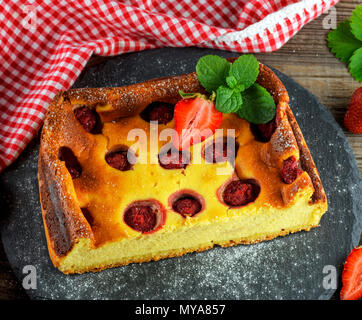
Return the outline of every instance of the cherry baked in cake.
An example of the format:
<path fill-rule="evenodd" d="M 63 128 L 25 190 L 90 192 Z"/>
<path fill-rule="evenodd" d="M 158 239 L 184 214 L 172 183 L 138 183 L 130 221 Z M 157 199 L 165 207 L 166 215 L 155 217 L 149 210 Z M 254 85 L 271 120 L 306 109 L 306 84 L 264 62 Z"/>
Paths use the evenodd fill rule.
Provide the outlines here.
<path fill-rule="evenodd" d="M 256 83 L 269 93 L 276 106 L 273 118 L 263 123 L 252 123 L 235 112 L 221 112 L 215 109 L 212 98 L 203 98 L 208 94 L 195 73 L 152 80 L 128 86 L 115 88 L 74 89 L 59 93 L 51 103 L 42 132 L 39 156 L 39 184 L 44 225 L 50 257 L 54 265 L 66 274 L 100 270 L 111 267 L 177 256 L 191 252 L 209 249 L 215 245 L 226 246 L 255 243 L 318 226 L 321 217 L 327 209 L 327 201 L 319 175 L 299 127 L 288 104 L 289 96 L 283 84 L 271 70 L 260 62 Z M 200 140 L 186 130 L 195 125 L 211 129 Z M 207 99 L 201 103 L 202 107 L 188 106 L 193 99 Z M 176 141 L 173 133 L 185 129 L 181 138 Z M 233 79 L 228 79 L 228 83 L 233 86 Z"/>

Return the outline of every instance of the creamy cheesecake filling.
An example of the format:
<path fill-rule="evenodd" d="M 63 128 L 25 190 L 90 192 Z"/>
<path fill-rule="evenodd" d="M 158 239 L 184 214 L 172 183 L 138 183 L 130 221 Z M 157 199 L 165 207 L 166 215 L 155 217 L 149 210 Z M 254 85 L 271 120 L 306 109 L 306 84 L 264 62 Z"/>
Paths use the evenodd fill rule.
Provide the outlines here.
<path fill-rule="evenodd" d="M 93 144 L 78 158 L 82 168 L 82 175 L 73 181 L 79 206 L 90 214 L 92 222 L 91 226 L 97 247 L 104 243 L 115 240 L 137 238 L 146 230 L 158 232 L 227 216 L 228 207 L 242 208 L 252 202 L 256 206 L 270 206 L 276 208 L 282 208 L 293 204 L 294 198 L 283 196 L 285 188 L 290 189 L 282 180 L 280 175 L 281 171 L 273 162 L 267 163 L 263 158 L 264 146 L 270 142 L 260 142 L 253 133 L 248 122 L 234 114 L 225 115 L 220 130 L 203 142 L 194 145 L 183 154 L 176 154 L 177 161 L 183 160 L 178 166 L 173 163 L 175 155 L 169 155 L 162 151 L 167 142 L 159 139 L 156 146 L 152 146 L 151 137 L 154 130 L 171 128 L 175 125 L 171 119 L 166 123 L 153 127 L 139 115 L 103 124 L 102 134 L 92 136 Z M 137 201 L 158 201 L 165 211 L 165 223 L 159 228 L 152 222 L 155 218 L 148 208 L 134 208 L 133 213 L 136 228 L 132 227 L 133 223 L 125 223 L 124 214 L 129 205 Z M 291 185 L 296 188 L 295 194 L 307 187 L 313 188 L 308 175 L 300 171 L 301 179 L 296 176 L 297 182 Z M 146 134 L 144 139 L 129 140 L 129 134 L 136 127 Z M 216 147 L 231 141 L 233 148 L 231 155 L 222 154 L 224 150 Z M 292 153 L 295 160 L 300 156 L 292 143 L 288 149 L 288 156 Z M 170 200 L 174 198 L 177 193 L 181 199 L 176 205 Z M 140 227 L 141 219 L 149 221 L 150 226 Z M 189 206 L 189 212 L 178 212 L 180 207 Z M 131 151 L 131 164 L 127 161 L 127 154 Z M 225 136 L 231 129 L 235 136 Z M 200 208 L 195 200 L 201 200 Z M 187 214 L 192 218 L 186 221 Z M 179 193 L 185 189 L 184 195 Z M 145 215 L 143 219 L 141 213 Z"/>
<path fill-rule="evenodd" d="M 277 236 L 309 229 L 318 225 L 320 217 L 323 212 L 323 206 L 310 205 L 303 197 L 291 208 L 277 210 L 271 207 L 257 208 L 252 206 L 241 211 L 237 214 L 233 214 L 232 209 L 229 210 L 229 216 L 213 221 L 204 221 L 200 224 L 183 226 L 174 230 L 170 230 L 149 235 L 144 235 L 130 239 L 121 239 L 117 241 L 106 243 L 99 247 L 95 247 L 89 239 L 81 239 L 67 256 L 63 258 L 60 267 L 64 273 L 68 270 L 81 271 L 85 269 L 91 269 L 125 264 L 129 261 L 140 262 L 175 256 L 185 252 L 190 252 L 201 248 L 206 249 L 216 245 L 226 245 L 241 243 L 253 243 L 272 238 Z"/>

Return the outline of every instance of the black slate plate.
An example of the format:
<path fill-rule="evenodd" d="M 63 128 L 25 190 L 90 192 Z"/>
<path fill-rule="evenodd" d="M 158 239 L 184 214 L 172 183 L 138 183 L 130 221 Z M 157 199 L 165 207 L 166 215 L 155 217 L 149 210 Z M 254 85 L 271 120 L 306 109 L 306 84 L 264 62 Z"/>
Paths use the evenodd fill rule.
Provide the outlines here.
<path fill-rule="evenodd" d="M 334 267 L 338 275 L 336 283 L 340 283 L 340 276 L 344 260 L 351 249 L 358 244 L 361 230 L 362 200 L 362 185 L 354 156 L 342 131 L 330 114 L 309 92 L 285 75 L 277 72 L 289 91 L 292 108 L 304 134 L 320 173 L 329 201 L 329 210 L 323 217 L 319 227 L 309 232 L 302 232 L 254 245 L 225 248 L 216 248 L 202 253 L 186 255 L 182 257 L 141 264 L 136 264 L 83 275 L 65 275 L 53 268 L 48 256 L 42 222 L 38 196 L 37 173 L 37 156 L 40 138 L 35 139 L 17 161 L 2 174 L 1 181 L 5 210 L 2 214 L 1 233 L 5 251 L 17 277 L 22 281 L 25 275 L 23 268 L 27 265 L 33 265 L 37 273 L 37 288 L 26 290 L 30 297 L 36 299 L 329 299 L 336 290 L 323 287 L 323 281 Z M 111 59 L 107 62 L 89 69 L 78 79 L 75 87 L 94 87 L 126 85 L 157 77 L 180 74 L 193 71 L 198 58 L 202 55 L 212 53 L 230 57 L 236 54 L 226 52 L 193 48 L 176 49 L 168 48 L 123 55 Z"/>

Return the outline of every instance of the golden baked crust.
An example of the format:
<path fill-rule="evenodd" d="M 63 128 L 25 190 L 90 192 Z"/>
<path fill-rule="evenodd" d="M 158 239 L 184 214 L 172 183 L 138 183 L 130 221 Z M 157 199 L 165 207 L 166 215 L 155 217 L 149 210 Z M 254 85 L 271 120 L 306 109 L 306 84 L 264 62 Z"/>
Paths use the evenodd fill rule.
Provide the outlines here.
<path fill-rule="evenodd" d="M 121 229 L 111 215 L 108 222 L 97 226 L 91 225 L 81 208 L 87 206 L 89 197 L 104 189 L 105 177 L 112 177 L 105 174 L 95 155 L 100 150 L 108 149 L 110 145 L 117 145 L 118 139 L 113 133 L 121 128 L 134 125 L 132 119 L 153 102 L 163 102 L 175 104 L 180 99 L 179 90 L 186 92 L 204 92 L 198 81 L 195 73 L 172 77 L 156 79 L 128 86 L 116 88 L 74 89 L 60 93 L 52 100 L 42 131 L 38 170 L 39 186 L 43 219 L 50 258 L 55 266 L 65 273 L 96 271 L 133 262 L 142 262 L 177 256 L 190 252 L 206 250 L 214 246 L 208 242 L 203 245 L 172 250 L 154 255 L 113 262 L 102 263 L 84 268 L 73 266 L 62 267 L 63 260 L 73 251 L 76 244 L 80 244 L 86 238 L 94 249 L 128 236 L 128 229 Z M 297 225 L 287 230 L 282 229 L 276 232 L 257 233 L 251 237 L 243 237 L 217 243 L 223 247 L 241 243 L 248 244 L 268 240 L 294 232 L 309 229 L 318 225 L 321 216 L 327 209 L 327 201 L 319 175 L 299 127 L 288 104 L 289 98 L 287 91 L 276 75 L 266 65 L 260 64 L 260 70 L 257 82 L 271 93 L 277 105 L 276 123 L 277 127 L 269 142 L 265 143 L 256 142 L 242 143 L 243 151 L 252 153 L 251 161 L 255 161 L 255 171 L 250 169 L 250 161 L 236 159 L 235 168 L 239 176 L 257 175 L 263 190 L 259 203 L 251 205 L 259 206 L 262 202 L 277 210 L 292 207 L 300 197 L 308 197 L 308 205 L 316 207 L 313 218 L 309 224 Z M 104 126 L 102 134 L 96 139 L 94 135 L 85 132 L 74 116 L 73 109 L 84 105 L 97 111 Z M 63 161 L 59 159 L 59 149 L 64 146 L 69 147 L 85 167 L 85 177 L 73 181 Z M 283 161 L 292 156 L 300 161 L 303 172 L 291 185 L 280 182 L 276 173 L 281 168 Z M 223 128 L 245 126 L 245 120 L 236 120 L 231 116 L 225 116 Z M 96 214 L 103 214 L 114 207 L 105 207 Z M 93 170 L 89 164 L 90 160 L 95 161 Z M 212 222 L 213 216 L 206 219 Z M 100 148 L 99 144 L 104 144 L 104 148 Z M 172 227 L 178 227 L 176 222 Z"/>

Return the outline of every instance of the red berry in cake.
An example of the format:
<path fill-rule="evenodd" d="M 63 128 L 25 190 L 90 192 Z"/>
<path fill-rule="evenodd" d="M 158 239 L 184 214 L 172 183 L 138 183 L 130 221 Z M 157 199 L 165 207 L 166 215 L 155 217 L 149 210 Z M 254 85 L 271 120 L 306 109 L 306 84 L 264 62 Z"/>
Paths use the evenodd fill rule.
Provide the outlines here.
<path fill-rule="evenodd" d="M 230 137 L 222 137 L 224 138 L 215 139 L 212 144 L 206 146 L 204 150 L 203 155 L 205 159 L 208 163 L 215 163 L 222 162 L 227 160 L 234 164 L 235 157 L 237 153 L 239 146 L 235 139 Z"/>
<path fill-rule="evenodd" d="M 73 180 L 74 179 L 79 178 L 81 174 L 81 170 L 77 169 L 79 168 L 73 167 L 68 166 L 67 168 Z"/>
<path fill-rule="evenodd" d="M 83 127 L 85 131 L 91 133 L 96 134 L 101 132 L 101 124 L 99 116 L 96 111 L 89 108 L 85 106 L 83 106 L 74 110 L 74 114 L 76 118 L 80 123 Z"/>
<path fill-rule="evenodd" d="M 297 178 L 303 171 L 301 170 L 299 161 L 293 156 L 292 156 L 287 159 L 283 161 L 283 163 L 281 171 L 281 178 L 284 183 L 289 184 L 293 183 Z"/>
<path fill-rule="evenodd" d="M 168 105 L 169 104 L 163 104 L 161 103 L 157 105 L 149 112 L 149 117 L 150 121 L 156 121 L 160 124 L 166 124 L 172 120 L 173 118 L 173 108 Z"/>
<path fill-rule="evenodd" d="M 77 158 L 74 154 L 72 150 L 68 147 L 63 146 L 59 149 L 58 158 L 60 161 L 64 161 L 66 167 L 72 178 L 73 179 L 79 178 L 80 177 L 82 172 L 82 168 Z"/>
<path fill-rule="evenodd" d="M 186 196 L 181 198 L 180 198 L 173 203 L 173 210 L 179 213 L 184 217 L 189 216 L 191 217 L 201 211 L 202 207 L 201 203 L 198 200 L 191 196 Z"/>
<path fill-rule="evenodd" d="M 276 119 L 274 117 L 274 119 L 264 124 L 250 124 L 251 131 L 252 131 L 256 139 L 262 142 L 268 142 L 271 138 L 276 129 L 277 125 L 276 123 Z"/>
<path fill-rule="evenodd" d="M 166 124 L 170 122 L 173 118 L 174 116 L 174 106 L 171 104 L 166 103 L 162 102 L 155 102 L 153 103 L 152 103 L 140 114 L 141 118 L 148 122 L 153 121 L 157 121 L 159 125 L 160 124 Z"/>
<path fill-rule="evenodd" d="M 234 207 L 238 206 L 242 206 L 247 204 L 255 200 L 260 192 L 260 187 L 255 184 L 247 180 L 234 180 L 227 185 L 222 194 L 223 200 L 226 204 Z"/>
<path fill-rule="evenodd" d="M 126 210 L 124 215 L 124 219 L 125 223 L 133 229 L 140 232 L 144 233 L 152 231 L 156 227 L 157 221 L 157 215 L 155 211 L 151 206 L 141 205 L 135 205 Z"/>
<path fill-rule="evenodd" d="M 190 160 L 190 156 L 187 151 L 180 151 L 172 149 L 171 151 L 171 149 L 166 152 L 161 152 L 158 157 L 160 166 L 164 168 L 165 169 L 184 169 L 189 164 Z"/>
<path fill-rule="evenodd" d="M 158 201 L 154 199 L 148 199 L 142 200 L 135 201 L 128 206 L 125 210 L 123 216 L 123 222 L 131 228 L 139 232 L 146 234 L 150 234 L 157 231 L 162 228 L 166 220 L 166 211 L 163 205 Z"/>
<path fill-rule="evenodd" d="M 358 134 L 362 134 L 362 87 L 360 87 L 352 95 L 348 110 L 347 111 L 344 118 L 344 124 L 347 130 L 351 132 L 352 133 Z"/>
<path fill-rule="evenodd" d="M 129 149 L 125 150 L 121 150 L 109 152 L 105 157 L 107 164 L 116 169 L 123 171 L 131 170 L 133 165 L 136 161 L 136 157 L 134 153 Z"/>

